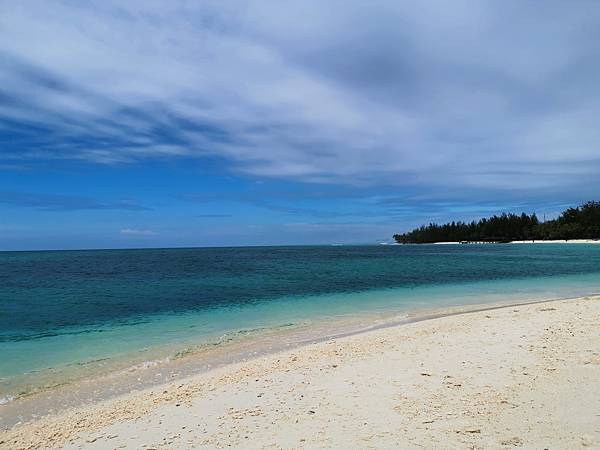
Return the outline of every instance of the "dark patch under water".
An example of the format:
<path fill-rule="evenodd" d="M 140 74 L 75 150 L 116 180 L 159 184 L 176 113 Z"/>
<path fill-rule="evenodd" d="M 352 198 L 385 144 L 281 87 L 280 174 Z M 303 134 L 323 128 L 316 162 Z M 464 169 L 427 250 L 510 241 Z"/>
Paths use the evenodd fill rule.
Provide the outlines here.
<path fill-rule="evenodd" d="M 489 280 L 592 273 L 600 272 L 600 245 L 473 245 L 261 247 L 23 252 L 0 252 L 0 341 L 19 341 L 46 337 L 58 334 L 85 332 L 85 326 L 109 323 L 144 321 L 149 315 L 240 305 L 290 296 L 300 296 L 363 291 L 374 289 L 412 287 Z"/>

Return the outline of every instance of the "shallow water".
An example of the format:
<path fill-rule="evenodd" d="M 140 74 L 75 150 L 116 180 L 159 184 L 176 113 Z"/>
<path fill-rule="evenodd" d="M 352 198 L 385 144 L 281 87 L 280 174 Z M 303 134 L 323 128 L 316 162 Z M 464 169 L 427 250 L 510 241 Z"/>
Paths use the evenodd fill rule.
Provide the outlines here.
<path fill-rule="evenodd" d="M 0 252 L 0 398 L 6 400 L 37 389 L 90 374 L 176 355 L 267 331 L 317 323 L 333 318 L 384 314 L 461 305 L 571 297 L 600 292 L 600 245 L 496 245 L 305 247 L 280 247 L 41 252 Z"/>

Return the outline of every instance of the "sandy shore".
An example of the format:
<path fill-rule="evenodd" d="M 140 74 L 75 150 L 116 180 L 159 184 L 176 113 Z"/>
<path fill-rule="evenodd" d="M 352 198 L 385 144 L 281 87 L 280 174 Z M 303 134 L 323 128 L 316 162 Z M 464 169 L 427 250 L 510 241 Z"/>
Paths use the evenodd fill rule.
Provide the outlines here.
<path fill-rule="evenodd" d="M 42 448 L 218 448 L 432 448 L 600 448 L 600 297 L 587 297 L 455 315 L 373 331 L 298 348 L 223 367 L 179 382 L 128 394 L 123 397 L 45 417 L 31 423 L 21 424 L 0 434 L 0 449 Z"/>
<path fill-rule="evenodd" d="M 600 244 L 600 239 L 573 239 L 569 240 L 518 240 L 507 242 L 507 244 Z M 447 242 L 435 242 L 434 245 L 450 245 L 463 244 L 459 241 L 449 241 Z M 464 244 L 485 244 L 488 242 L 467 242 Z"/>
<path fill-rule="evenodd" d="M 516 244 L 554 244 L 558 243 L 565 244 L 563 243 L 574 244 L 600 244 L 600 240 L 596 239 L 572 239 L 570 240 L 524 240 L 512 241 L 509 243 Z"/>

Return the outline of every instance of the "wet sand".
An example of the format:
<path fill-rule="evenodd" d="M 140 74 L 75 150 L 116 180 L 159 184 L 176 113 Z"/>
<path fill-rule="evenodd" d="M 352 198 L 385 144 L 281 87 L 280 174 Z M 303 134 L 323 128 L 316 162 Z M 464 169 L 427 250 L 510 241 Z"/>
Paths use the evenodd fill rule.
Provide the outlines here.
<path fill-rule="evenodd" d="M 53 414 L 0 432 L 0 448 L 226 448 L 506 448 L 575 448 L 600 446 L 600 297 L 587 297 L 480 311 L 385 327 L 254 357 L 249 360 L 223 366 L 178 380 Z"/>

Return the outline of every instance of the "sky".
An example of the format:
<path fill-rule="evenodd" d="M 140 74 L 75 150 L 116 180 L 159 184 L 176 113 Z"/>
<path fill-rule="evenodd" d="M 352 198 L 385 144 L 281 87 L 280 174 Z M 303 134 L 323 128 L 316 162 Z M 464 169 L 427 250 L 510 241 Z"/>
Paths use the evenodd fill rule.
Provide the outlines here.
<path fill-rule="evenodd" d="M 423 223 L 473 219 L 505 211 L 553 216 L 566 207 L 600 198 L 600 4 L 596 1 L 484 1 L 247 1 L 57 1 L 0 1 L 0 250 L 297 244 L 378 243 Z"/>

